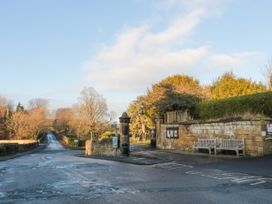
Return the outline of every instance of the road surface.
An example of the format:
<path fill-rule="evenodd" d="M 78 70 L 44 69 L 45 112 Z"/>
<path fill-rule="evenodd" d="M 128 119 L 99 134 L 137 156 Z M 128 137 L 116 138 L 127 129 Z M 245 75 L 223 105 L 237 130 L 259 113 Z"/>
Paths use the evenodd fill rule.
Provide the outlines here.
<path fill-rule="evenodd" d="M 20 157 L 10 160 L 0 162 L 0 203 L 33 203 L 37 204 L 42 203 L 108 203 L 161 203 L 165 204 L 170 203 L 229 203 L 272 203 L 272 191 L 271 178 L 267 175 L 250 174 L 235 172 L 228 170 L 217 169 L 215 164 L 211 164 L 212 168 L 207 165 L 192 165 L 181 163 L 183 161 L 162 163 L 153 165 L 137 165 L 79 157 L 75 156 L 76 151 L 64 149 L 56 140 L 53 134 L 48 134 L 48 138 L 49 144 L 47 148 L 40 152 Z"/>

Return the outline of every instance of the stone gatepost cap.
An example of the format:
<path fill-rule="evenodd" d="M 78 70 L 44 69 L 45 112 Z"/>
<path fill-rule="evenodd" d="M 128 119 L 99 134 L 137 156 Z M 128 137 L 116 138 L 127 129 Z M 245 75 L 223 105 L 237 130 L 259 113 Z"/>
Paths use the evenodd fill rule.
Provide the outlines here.
<path fill-rule="evenodd" d="M 119 116 L 120 123 L 129 123 L 130 122 L 130 118 L 126 112 L 123 112 L 122 116 L 120 118 Z"/>

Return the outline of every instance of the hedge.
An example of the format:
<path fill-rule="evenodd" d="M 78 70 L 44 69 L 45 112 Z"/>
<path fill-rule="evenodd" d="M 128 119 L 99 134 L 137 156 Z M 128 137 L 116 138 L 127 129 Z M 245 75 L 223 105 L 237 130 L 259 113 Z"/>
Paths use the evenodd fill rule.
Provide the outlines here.
<path fill-rule="evenodd" d="M 212 119 L 230 117 L 240 115 L 245 113 L 260 114 L 270 117 L 272 117 L 272 92 L 265 92 L 261 93 L 228 98 L 220 100 L 216 100 L 204 102 L 197 104 L 196 109 L 196 116 L 200 119 Z"/>

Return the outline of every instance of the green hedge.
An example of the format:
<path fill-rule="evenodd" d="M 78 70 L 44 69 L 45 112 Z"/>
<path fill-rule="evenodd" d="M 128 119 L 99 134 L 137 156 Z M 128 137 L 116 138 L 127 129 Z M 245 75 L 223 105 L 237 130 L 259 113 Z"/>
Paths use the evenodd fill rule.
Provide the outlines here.
<path fill-rule="evenodd" d="M 196 108 L 196 114 L 199 119 L 212 119 L 230 117 L 245 113 L 262 114 L 266 116 L 272 117 L 272 92 L 265 92 L 261 93 L 228 98 L 220 100 L 216 100 L 199 103 Z"/>

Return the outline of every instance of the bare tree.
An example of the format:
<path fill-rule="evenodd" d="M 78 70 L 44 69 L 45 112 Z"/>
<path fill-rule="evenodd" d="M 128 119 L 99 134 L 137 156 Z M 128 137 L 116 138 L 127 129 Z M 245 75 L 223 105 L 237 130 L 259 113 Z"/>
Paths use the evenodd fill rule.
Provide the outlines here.
<path fill-rule="evenodd" d="M 31 107 L 28 111 L 25 111 L 22 105 L 18 104 L 17 109 L 18 110 L 13 113 L 9 115 L 7 122 L 7 127 L 10 133 L 10 138 L 21 139 L 37 139 L 41 132 L 48 130 L 47 129 L 51 126 L 50 121 L 47 117 L 46 112 L 46 105 L 45 101 L 41 100 L 37 100 L 35 99 L 30 101 Z"/>
<path fill-rule="evenodd" d="M 59 108 L 56 112 L 55 118 L 54 127 L 55 128 L 59 131 L 66 131 L 69 127 L 70 124 L 74 117 L 74 110 L 73 112 L 72 108 Z"/>
<path fill-rule="evenodd" d="M 272 90 L 272 59 L 270 60 L 269 60 L 267 64 L 265 64 L 262 71 L 263 71 L 263 75 L 265 79 L 267 87 L 268 90 Z"/>
<path fill-rule="evenodd" d="M 0 119 L 5 117 L 6 111 L 7 111 L 8 105 L 7 101 L 5 97 L 0 96 Z"/>
<path fill-rule="evenodd" d="M 41 98 L 34 98 L 36 99 L 31 99 L 28 103 L 28 108 L 29 110 L 36 109 L 41 109 L 45 111 L 46 112 L 47 112 L 49 104 L 49 101 L 47 99 Z"/>
<path fill-rule="evenodd" d="M 10 137 L 16 139 L 27 139 L 27 138 L 29 134 L 28 129 L 29 131 L 29 117 L 26 113 L 21 111 L 17 111 L 12 114 L 12 116 L 9 121 L 8 126 L 8 127 L 11 132 L 11 133 Z"/>
<path fill-rule="evenodd" d="M 94 88 L 90 87 L 86 88 L 85 88 L 81 91 L 81 95 L 79 99 L 79 103 L 74 106 L 73 109 L 74 113 L 74 117 L 70 124 L 72 124 L 71 125 L 78 136 L 87 136 L 91 134 L 93 133 L 91 132 L 99 132 L 101 129 L 102 125 L 105 121 L 105 119 L 107 112 L 107 105 L 105 100 Z"/>
<path fill-rule="evenodd" d="M 91 126 L 95 126 L 97 124 L 95 123 L 104 122 L 106 113 L 107 113 L 107 105 L 105 99 L 99 94 L 98 94 L 96 90 L 91 87 L 87 88 L 84 88 L 81 92 L 81 96 L 79 99 L 79 109 L 81 113 L 81 116 L 87 120 L 90 127 Z"/>

